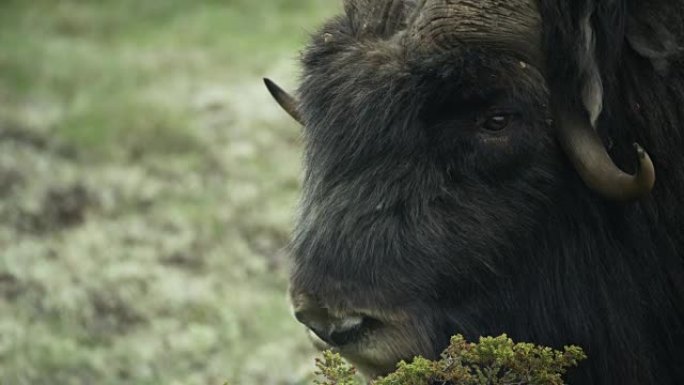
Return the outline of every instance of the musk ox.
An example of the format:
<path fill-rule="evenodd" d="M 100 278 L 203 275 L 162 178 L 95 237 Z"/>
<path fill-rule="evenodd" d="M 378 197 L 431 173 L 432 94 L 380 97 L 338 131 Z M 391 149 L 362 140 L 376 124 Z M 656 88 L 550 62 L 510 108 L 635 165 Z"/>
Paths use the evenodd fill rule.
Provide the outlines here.
<path fill-rule="evenodd" d="M 398 360 L 420 355 L 435 358 L 457 332 L 469 338 L 506 333 L 515 339 L 555 346 L 578 343 L 591 357 L 569 377 L 570 384 L 684 384 L 684 50 L 684 0 L 346 0 L 343 15 L 330 19 L 314 37 L 302 56 L 303 76 L 296 96 L 291 96 L 268 80 L 268 88 L 281 105 L 305 127 L 305 176 L 298 220 L 291 245 L 291 297 L 297 319 L 306 325 L 319 345 L 334 347 L 368 375 L 388 373 Z"/>

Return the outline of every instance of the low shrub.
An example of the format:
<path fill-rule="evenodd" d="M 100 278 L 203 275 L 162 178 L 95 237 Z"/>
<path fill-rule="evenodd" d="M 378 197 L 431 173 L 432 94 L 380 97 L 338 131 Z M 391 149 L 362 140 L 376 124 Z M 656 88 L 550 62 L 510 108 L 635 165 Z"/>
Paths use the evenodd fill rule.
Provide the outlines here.
<path fill-rule="evenodd" d="M 469 343 L 461 335 L 452 337 L 450 345 L 442 354 L 440 359 L 433 361 L 420 357 L 415 358 L 409 363 L 403 361 L 399 363 L 395 372 L 371 381 L 372 385 L 420 385 L 439 384 L 462 385 L 564 385 L 562 377 L 569 368 L 576 366 L 587 357 L 581 348 L 574 346 L 565 347 L 563 351 L 527 343 L 515 343 L 505 335 L 497 337 L 481 337 L 478 343 Z M 363 381 L 357 376 L 355 368 L 344 362 L 339 354 L 327 350 L 320 359 L 316 359 L 317 375 L 316 385 L 362 385 Z"/>

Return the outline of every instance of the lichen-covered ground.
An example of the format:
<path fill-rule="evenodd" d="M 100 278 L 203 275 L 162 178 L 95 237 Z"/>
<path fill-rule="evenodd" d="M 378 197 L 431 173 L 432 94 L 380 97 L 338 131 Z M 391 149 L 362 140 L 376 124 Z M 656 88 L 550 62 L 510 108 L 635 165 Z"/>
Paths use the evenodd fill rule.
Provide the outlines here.
<path fill-rule="evenodd" d="M 311 370 L 313 353 L 300 326 L 289 315 L 282 248 L 287 242 L 299 189 L 301 144 L 299 127 L 274 105 L 260 83 L 263 75 L 273 76 L 289 88 L 296 84 L 296 56 L 310 32 L 340 5 L 332 0 L 4 0 L 0 2 L 0 385 L 120 384 L 221 384 L 226 380 L 235 385 L 294 384 L 305 382 Z"/>

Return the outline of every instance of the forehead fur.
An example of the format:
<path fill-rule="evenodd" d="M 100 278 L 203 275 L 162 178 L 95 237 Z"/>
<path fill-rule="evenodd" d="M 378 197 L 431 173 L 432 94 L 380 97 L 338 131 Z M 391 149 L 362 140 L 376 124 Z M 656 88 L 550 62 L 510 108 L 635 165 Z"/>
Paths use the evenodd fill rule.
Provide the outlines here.
<path fill-rule="evenodd" d="M 421 103 L 441 90 L 456 92 L 467 98 L 470 93 L 484 93 L 504 89 L 513 94 L 523 95 L 527 92 L 539 96 L 545 94 L 543 73 L 532 64 L 509 52 L 474 42 L 442 51 L 416 50 L 409 41 L 410 37 L 406 29 L 396 29 L 393 34 L 382 37 L 361 33 L 353 18 L 346 15 L 331 19 L 313 38 L 303 57 L 304 76 L 300 91 L 304 113 L 317 116 L 330 122 L 331 116 L 321 116 L 321 112 L 343 113 L 352 110 L 367 110 L 368 102 L 386 106 L 374 109 L 374 117 L 386 119 L 392 105 L 405 108 Z"/>

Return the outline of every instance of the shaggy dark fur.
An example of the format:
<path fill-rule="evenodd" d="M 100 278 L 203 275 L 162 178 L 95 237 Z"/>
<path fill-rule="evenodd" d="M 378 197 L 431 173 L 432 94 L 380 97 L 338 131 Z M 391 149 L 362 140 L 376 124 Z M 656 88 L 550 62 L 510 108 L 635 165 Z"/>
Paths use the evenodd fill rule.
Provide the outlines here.
<path fill-rule="evenodd" d="M 338 304 L 360 309 L 402 310 L 431 342 L 433 356 L 443 350 L 451 334 L 462 333 L 468 338 L 506 333 L 515 339 L 556 346 L 573 343 L 584 347 L 591 358 L 571 375 L 570 384 L 684 384 L 684 54 L 684 0 L 540 0 L 548 68 L 544 70 L 522 63 L 516 56 L 476 47 L 427 56 L 404 48 L 402 32 L 414 1 L 388 15 L 365 14 L 356 8 L 329 22 L 316 37 L 303 56 L 304 76 L 299 92 L 306 126 L 306 176 L 300 216 L 293 244 L 292 287 L 319 295 L 331 306 Z M 586 83 L 580 23 L 589 8 L 596 39 L 596 61 L 603 85 L 603 111 L 596 126 L 619 167 L 632 172 L 636 163 L 632 143 L 639 142 L 653 156 L 658 178 L 653 195 L 628 205 L 607 201 L 585 187 L 557 144 L 548 105 L 549 93 L 562 93 L 569 103 L 581 104 L 581 92 Z M 504 131 L 486 131 L 480 123 L 501 110 L 515 117 Z"/>

